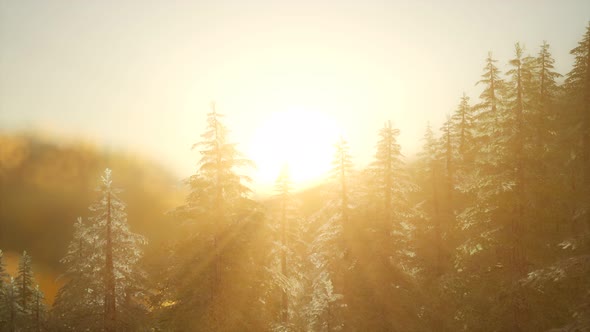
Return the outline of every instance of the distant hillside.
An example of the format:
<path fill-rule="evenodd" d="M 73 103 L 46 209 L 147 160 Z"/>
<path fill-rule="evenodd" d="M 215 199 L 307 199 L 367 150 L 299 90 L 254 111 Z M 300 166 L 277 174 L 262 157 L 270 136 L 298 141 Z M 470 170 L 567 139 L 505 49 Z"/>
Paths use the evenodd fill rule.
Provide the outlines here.
<path fill-rule="evenodd" d="M 112 168 L 115 185 L 124 190 L 120 196 L 127 205 L 129 222 L 133 231 L 145 235 L 150 242 L 147 252 L 158 250 L 164 241 L 173 237 L 174 227 L 168 227 L 172 220 L 165 212 L 177 205 L 183 199 L 182 186 L 167 170 L 151 161 L 120 153 L 107 152 L 95 146 L 73 142 L 59 142 L 30 135 L 0 135 L 0 248 L 6 252 L 9 259 L 9 269 L 13 270 L 19 253 L 26 249 L 32 256 L 38 275 L 39 281 L 51 300 L 54 290 L 53 280 L 64 268 L 58 261 L 64 254 L 72 234 L 72 226 L 78 215 L 86 218 L 89 214 L 88 207 L 96 197 L 95 190 L 102 170 L 107 167 Z"/>

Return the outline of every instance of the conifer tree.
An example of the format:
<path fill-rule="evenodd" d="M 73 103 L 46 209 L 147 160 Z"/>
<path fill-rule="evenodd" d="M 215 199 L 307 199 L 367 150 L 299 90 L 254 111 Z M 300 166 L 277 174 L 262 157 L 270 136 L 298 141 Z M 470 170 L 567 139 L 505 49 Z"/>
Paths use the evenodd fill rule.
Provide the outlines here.
<path fill-rule="evenodd" d="M 394 200 L 393 201 L 394 191 L 394 186 L 399 186 L 395 181 L 395 176 L 400 174 L 400 170 L 403 163 L 401 159 L 401 148 L 396 140 L 399 133 L 399 129 L 392 128 L 391 122 L 387 122 L 384 128 L 381 129 L 379 133 L 380 139 L 377 145 L 377 151 L 375 156 L 375 160 L 372 165 L 376 177 L 381 179 L 378 184 L 382 197 L 383 203 L 382 210 L 384 214 L 384 219 L 387 224 L 393 222 Z"/>
<path fill-rule="evenodd" d="M 409 204 L 408 196 L 410 192 L 414 192 L 418 189 L 412 182 L 406 170 L 400 145 L 396 142 L 399 134 L 399 130 L 392 127 L 391 122 L 387 122 L 385 126 L 379 132 L 379 140 L 377 144 L 377 151 L 375 155 L 375 159 L 370 167 L 374 182 L 375 189 L 379 194 L 382 204 L 381 213 L 382 219 L 381 230 L 386 234 L 391 233 L 394 237 L 394 243 L 401 245 L 407 239 L 411 237 L 408 231 L 412 229 L 412 225 L 409 221 L 414 215 L 414 207 Z M 407 255 L 401 254 L 396 260 L 402 259 Z"/>
<path fill-rule="evenodd" d="M 35 282 L 32 269 L 32 264 L 30 255 L 24 250 L 23 253 L 19 260 L 17 276 L 15 279 L 16 287 L 21 314 L 22 319 L 19 325 L 23 328 L 30 328 L 31 319 L 30 318 L 32 312 L 33 302 L 33 298 L 35 287 Z"/>
<path fill-rule="evenodd" d="M 113 186 L 112 171 L 107 168 L 101 178 L 100 185 L 97 189 L 100 198 L 92 204 L 89 209 L 93 214 L 89 219 L 89 236 L 94 239 L 95 250 L 89 260 L 95 264 L 94 268 L 100 279 L 99 288 L 102 294 L 104 307 L 103 311 L 104 327 L 106 331 L 114 331 L 121 327 L 125 321 L 125 317 L 117 317 L 127 296 L 135 297 L 138 292 L 128 293 L 132 289 L 142 289 L 141 283 L 141 273 L 137 265 L 142 255 L 142 246 L 146 243 L 146 239 L 142 236 L 131 232 L 128 225 L 125 205 L 117 195 L 122 191 Z"/>
<path fill-rule="evenodd" d="M 100 281 L 96 276 L 96 271 L 100 270 L 96 261 L 92 261 L 94 252 L 98 249 L 95 239 L 91 234 L 88 226 L 79 216 L 74 224 L 73 236 L 68 246 L 68 251 L 61 261 L 66 267 L 65 273 L 59 278 L 66 279 L 65 284 L 59 289 L 54 302 L 51 314 L 52 324 L 57 330 L 70 331 L 92 329 L 97 329 L 102 318 L 99 313 L 103 310 L 104 304 L 100 289 Z"/>
<path fill-rule="evenodd" d="M 374 221 L 371 226 L 373 235 L 368 249 L 373 253 L 372 261 L 364 268 L 380 276 L 379 283 L 391 286 L 382 289 L 376 297 L 382 302 L 377 305 L 374 319 L 380 323 L 369 327 L 380 330 L 415 329 L 410 321 L 412 316 L 417 314 L 418 308 L 416 300 L 404 297 L 408 294 L 401 290 L 412 289 L 414 284 L 414 276 L 412 272 L 416 266 L 413 261 L 415 250 L 413 246 L 413 234 L 415 227 L 415 223 L 422 215 L 415 206 L 410 203 L 409 196 L 418 190 L 417 186 L 411 181 L 404 164 L 401 148 L 397 141 L 399 130 L 392 127 L 391 122 L 387 122 L 379 132 L 379 137 L 376 154 L 373 162 L 370 166 L 370 191 L 375 191 L 378 204 L 375 215 L 367 217 Z M 404 298 L 399 302 L 389 302 L 388 298 Z"/>
<path fill-rule="evenodd" d="M 421 155 L 421 177 L 425 178 L 429 186 L 423 190 L 429 190 L 429 207 L 434 235 L 434 248 L 435 254 L 434 269 L 434 274 L 439 277 L 442 272 L 443 264 L 442 262 L 443 254 L 442 243 L 443 239 L 442 232 L 441 220 L 443 216 L 441 212 L 441 200 L 439 191 L 441 172 L 441 163 L 438 149 L 438 145 L 430 124 L 428 124 L 424 138 L 425 141 Z"/>
<path fill-rule="evenodd" d="M 500 76 L 501 72 L 495 64 L 497 60 L 493 58 L 492 54 L 490 51 L 485 61 L 484 72 L 481 77 L 483 78 L 475 84 L 484 84 L 484 89 L 481 94 L 480 97 L 481 102 L 476 106 L 477 111 L 476 119 L 479 123 L 482 134 L 487 136 L 492 135 L 499 124 L 499 117 L 500 119 L 499 109 L 501 102 L 500 98 L 504 83 Z"/>
<path fill-rule="evenodd" d="M 450 235 L 452 211 L 451 204 L 452 195 L 444 192 L 449 190 L 448 171 L 448 158 L 454 158 L 455 143 L 451 141 L 451 121 L 447 120 L 443 126 L 441 139 L 437 139 L 429 123 L 423 139 L 424 144 L 416 165 L 416 174 L 420 183 L 420 195 L 425 201 L 420 205 L 427 216 L 416 227 L 418 242 L 416 253 L 422 263 L 420 277 L 422 292 L 427 293 L 427 297 L 422 300 L 424 311 L 423 317 L 428 330 L 446 331 L 453 313 L 453 305 L 449 294 L 456 286 L 449 281 L 452 268 L 449 252 L 454 243 Z"/>
<path fill-rule="evenodd" d="M 475 133 L 474 116 L 474 108 L 470 106 L 469 97 L 464 93 L 458 106 L 451 119 L 451 124 L 452 134 L 457 140 L 457 149 L 463 165 L 472 161 L 474 150 L 474 141 L 473 141 Z M 457 165 L 457 170 L 460 170 L 464 167 L 458 167 L 462 165 Z"/>
<path fill-rule="evenodd" d="M 308 299 L 303 309 L 307 324 L 306 330 L 317 330 L 324 331 L 341 330 L 344 326 L 339 304 L 342 304 L 343 295 L 335 289 L 334 284 L 336 266 L 341 260 L 342 256 L 338 247 L 339 240 L 342 236 L 342 230 L 341 217 L 339 213 L 340 204 L 334 204 L 334 201 L 330 201 L 306 220 L 309 228 L 309 244 L 305 253 L 307 258 L 304 267 L 305 275 L 307 280 L 306 291 Z"/>
<path fill-rule="evenodd" d="M 548 155 L 556 159 L 547 180 L 540 183 L 547 187 L 546 197 L 555 203 L 549 205 L 552 209 L 543 208 L 546 201 L 541 201 L 536 209 L 539 214 L 555 221 L 555 231 L 546 233 L 540 242 L 558 243 L 559 252 L 544 252 L 546 257 L 557 258 L 553 261 L 545 259 L 541 264 L 535 264 L 536 269 L 529 273 L 522 283 L 533 290 L 532 294 L 541 300 L 533 310 L 535 319 L 530 321 L 538 326 L 552 326 L 554 331 L 584 331 L 590 329 L 590 298 L 587 291 L 590 287 L 589 280 L 590 238 L 587 225 L 590 221 L 589 204 L 587 145 L 588 141 L 588 113 L 590 106 L 590 23 L 584 35 L 576 48 L 570 52 L 575 58 L 574 66 L 566 76 L 563 86 L 563 95 L 557 93 L 551 102 L 559 105 L 555 126 L 559 140 L 558 153 Z M 568 225 L 569 232 L 561 232 L 560 224 Z"/>
<path fill-rule="evenodd" d="M 99 194 L 98 198 L 89 208 L 92 213 L 85 224 L 80 217 L 74 226 L 73 238 L 68 247 L 68 251 L 62 262 L 68 266 L 64 277 L 68 280 L 59 291 L 54 306 L 52 324 L 63 330 L 77 331 L 82 329 L 111 331 L 136 329 L 146 311 L 133 311 L 134 318 L 128 308 L 131 303 L 141 303 L 145 285 L 143 273 L 138 264 L 142 256 L 143 247 L 147 242 L 144 237 L 131 231 L 127 222 L 126 206 L 118 195 L 122 191 L 113 185 L 112 172 L 108 167 L 100 178 L 99 186 L 96 190 Z"/>
<path fill-rule="evenodd" d="M 5 290 L 5 309 L 6 317 L 5 330 L 10 332 L 14 332 L 18 331 L 19 325 L 22 315 L 22 309 L 19 303 L 19 296 L 17 288 L 18 286 L 14 278 L 10 277 L 10 280 L 7 284 Z"/>
<path fill-rule="evenodd" d="M 572 218 L 573 222 L 573 232 L 577 234 L 582 227 L 580 224 L 585 223 L 585 227 L 590 227 L 590 207 L 588 203 L 590 199 L 590 96 L 590 23 L 588 23 L 585 34 L 575 48 L 569 52 L 576 58 L 572 70 L 567 74 L 564 84 L 568 102 L 568 119 L 567 124 L 565 146 L 570 148 L 569 166 L 570 172 L 570 181 L 573 191 L 572 200 L 576 201 L 576 206 L 571 210 L 582 212 Z"/>
<path fill-rule="evenodd" d="M 31 313 L 32 315 L 32 325 L 31 323 L 32 330 L 39 332 L 43 330 L 44 328 L 47 310 L 44 301 L 45 297 L 43 293 L 39 288 L 39 285 L 36 285 L 33 293 Z"/>
<path fill-rule="evenodd" d="M 523 230 L 525 197 L 526 155 L 525 147 L 528 136 L 525 130 L 525 110 L 530 107 L 528 96 L 526 94 L 525 77 L 530 75 L 529 68 L 526 67 L 522 48 L 518 42 L 515 46 L 515 58 L 509 61 L 512 68 L 506 74 L 511 76 L 508 100 L 509 114 L 506 125 L 505 134 L 508 138 L 505 143 L 507 149 L 511 150 L 507 156 L 509 160 L 506 160 L 513 165 L 510 167 L 516 171 L 510 176 L 514 179 L 516 204 L 515 210 L 511 219 L 512 245 L 513 268 L 517 271 L 522 271 L 524 258 L 520 242 L 523 235 L 521 230 Z"/>
<path fill-rule="evenodd" d="M 249 295 L 241 294 L 250 291 L 256 275 L 249 266 L 255 261 L 250 255 L 254 247 L 251 243 L 254 229 L 260 226 L 261 218 L 256 205 L 250 198 L 251 190 L 247 185 L 251 178 L 238 173 L 243 169 L 254 166 L 251 161 L 242 156 L 234 143 L 229 142 L 229 130 L 222 122 L 223 115 L 217 112 L 213 103 L 207 117 L 207 127 L 200 142 L 194 144 L 192 148 L 200 148 L 199 152 L 201 156 L 196 173 L 187 180 L 190 191 L 183 205 L 174 210 L 175 217 L 187 222 L 187 238 L 179 243 L 177 249 L 188 246 L 175 264 L 172 276 L 177 286 L 172 289 L 169 295 L 175 299 L 175 305 L 170 307 L 167 314 L 171 315 L 176 321 L 205 330 L 234 329 L 253 329 L 239 324 L 255 324 L 254 320 L 246 321 L 238 319 L 244 311 L 255 309 L 250 303 L 245 303 Z M 198 276 L 186 271 L 186 267 L 198 263 L 203 267 Z M 194 311 L 199 312 L 199 317 L 195 317 Z"/>
<path fill-rule="evenodd" d="M 527 226 L 528 217 L 525 210 L 527 204 L 526 191 L 528 190 L 526 181 L 528 161 L 526 147 L 531 138 L 525 126 L 525 112 L 531 108 L 531 97 L 527 92 L 532 90 L 526 85 L 532 83 L 528 79 L 531 75 L 531 68 L 527 64 L 528 60 L 524 57 L 522 48 L 519 43 L 515 43 L 515 58 L 509 61 L 511 69 L 507 73 L 510 77 L 507 101 L 508 111 L 504 131 L 507 139 L 503 142 L 507 151 L 505 163 L 508 169 L 506 179 L 515 185 L 511 194 L 512 199 L 505 206 L 511 206 L 511 211 L 507 211 L 506 216 L 509 221 L 504 226 L 504 232 L 508 234 L 508 257 L 506 261 L 512 284 L 516 285 L 526 269 L 527 256 L 523 239 L 525 235 L 524 230 Z M 525 299 L 517 289 L 510 293 L 513 319 L 511 328 L 515 331 L 523 330 L 523 307 L 522 303 Z"/>
<path fill-rule="evenodd" d="M 282 303 L 286 294 L 288 301 L 288 320 L 284 316 L 284 306 L 280 302 L 279 322 L 271 325 L 272 331 L 296 331 L 341 329 L 343 325 L 338 313 L 342 297 L 334 287 L 334 269 L 340 258 L 337 247 L 342 228 L 340 213 L 341 204 L 335 200 L 330 200 L 309 217 L 302 216 L 295 207 L 298 203 L 291 191 L 291 186 L 286 167 L 276 181 L 276 193 L 277 217 L 271 216 L 271 227 L 278 240 L 271 251 L 269 271 L 273 285 L 280 289 Z M 272 301 L 272 294 L 264 302 Z M 289 264 L 283 265 L 283 260 Z"/>
<path fill-rule="evenodd" d="M 536 110 L 532 122 L 536 128 L 536 146 L 535 153 L 541 155 L 538 157 L 543 157 L 547 156 L 547 152 L 555 148 L 553 142 L 551 142 L 552 137 L 557 129 L 555 124 L 557 115 L 554 109 L 558 91 L 558 86 L 556 81 L 561 75 L 555 71 L 554 67 L 555 61 L 550 51 L 550 45 L 544 41 L 536 58 L 537 89 L 537 93 L 533 95 Z"/>
<path fill-rule="evenodd" d="M 448 115 L 441 129 L 442 134 L 440 143 L 442 156 L 444 163 L 445 194 L 449 208 L 450 208 L 452 212 L 453 206 L 452 202 L 453 200 L 453 194 L 455 185 L 456 171 L 456 150 L 455 146 L 456 144 L 453 135 L 453 127 L 452 120 Z"/>

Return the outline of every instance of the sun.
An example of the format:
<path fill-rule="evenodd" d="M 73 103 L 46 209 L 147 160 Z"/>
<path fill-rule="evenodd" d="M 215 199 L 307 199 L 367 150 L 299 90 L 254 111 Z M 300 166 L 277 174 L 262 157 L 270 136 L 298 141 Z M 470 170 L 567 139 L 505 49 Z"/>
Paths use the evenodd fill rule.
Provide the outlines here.
<path fill-rule="evenodd" d="M 253 178 L 257 185 L 265 192 L 271 192 L 275 182 L 283 167 L 287 166 L 294 189 L 301 189 L 318 182 L 326 176 L 331 167 L 331 163 L 334 152 L 334 144 L 341 134 L 336 122 L 325 114 L 300 108 L 291 108 L 285 111 L 273 113 L 256 131 L 251 147 L 250 156 L 257 165 L 257 171 Z"/>

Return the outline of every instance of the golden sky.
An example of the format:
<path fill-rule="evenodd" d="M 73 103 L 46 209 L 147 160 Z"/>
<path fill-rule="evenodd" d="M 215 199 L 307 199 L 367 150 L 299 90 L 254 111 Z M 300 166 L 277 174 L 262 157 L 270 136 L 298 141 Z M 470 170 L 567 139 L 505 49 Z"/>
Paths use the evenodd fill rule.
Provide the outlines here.
<path fill-rule="evenodd" d="M 487 52 L 492 49 L 502 67 L 512 55 L 513 44 L 520 40 L 532 54 L 545 39 L 551 44 L 558 71 L 565 73 L 573 61 L 568 53 L 581 37 L 590 16 L 590 1 L 205 1 L 18 1 L 0 0 L 0 129 L 29 129 L 96 141 L 110 148 L 136 151 L 160 162 L 184 177 L 193 173 L 197 155 L 190 147 L 203 131 L 210 101 L 215 100 L 241 150 L 250 156 L 265 154 L 273 148 L 264 145 L 270 140 L 260 133 L 278 133 L 267 128 L 286 121 L 269 122 L 277 113 L 302 112 L 306 117 L 290 122 L 289 135 L 308 135 L 301 141 L 308 145 L 318 134 L 305 123 L 317 116 L 322 123 L 348 139 L 357 166 L 367 165 L 373 153 L 378 129 L 388 120 L 401 129 L 402 151 L 410 157 L 419 149 L 427 120 L 437 128 L 454 109 L 464 91 L 474 100 L 481 90 L 473 85 L 479 78 Z M 266 173 L 271 159 L 267 156 L 253 158 Z M 320 145 L 331 144 L 328 137 L 319 137 Z M 299 152 L 307 159 L 322 159 Z"/>

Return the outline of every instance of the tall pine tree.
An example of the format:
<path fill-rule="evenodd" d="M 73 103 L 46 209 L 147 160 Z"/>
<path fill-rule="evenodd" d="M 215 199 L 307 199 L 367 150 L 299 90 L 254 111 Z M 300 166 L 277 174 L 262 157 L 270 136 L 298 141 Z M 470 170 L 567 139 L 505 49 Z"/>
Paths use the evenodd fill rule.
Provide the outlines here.
<path fill-rule="evenodd" d="M 261 226 L 262 219 L 257 206 L 250 198 L 251 190 L 247 185 L 250 179 L 238 172 L 254 165 L 251 161 L 243 157 L 234 143 L 229 142 L 229 129 L 222 123 L 223 115 L 218 112 L 212 102 L 211 111 L 207 115 L 207 127 L 200 142 L 194 144 L 192 148 L 198 148 L 201 156 L 196 173 L 188 178 L 189 193 L 184 204 L 173 211 L 177 218 L 186 222 L 187 237 L 178 243 L 175 250 L 178 256 L 173 264 L 171 276 L 175 286 L 170 288 L 167 295 L 174 304 L 169 307 L 165 315 L 176 323 L 204 330 L 223 330 L 234 329 L 241 330 L 260 329 L 256 315 L 251 315 L 249 320 L 242 319 L 246 312 L 257 309 L 247 300 L 253 296 L 253 286 L 259 276 L 252 267 L 255 261 L 251 254 L 258 248 L 254 241 L 254 237 L 259 236 L 255 231 Z M 190 266 L 199 266 L 196 270 Z"/>
<path fill-rule="evenodd" d="M 31 318 L 33 303 L 33 297 L 36 283 L 34 277 L 32 269 L 32 263 L 31 256 L 24 250 L 19 260 L 17 275 L 15 279 L 18 302 L 21 309 L 19 327 L 25 329 L 31 328 Z"/>
<path fill-rule="evenodd" d="M 92 213 L 85 224 L 80 217 L 74 227 L 74 236 L 62 261 L 68 266 L 65 275 L 66 283 L 59 291 L 54 306 L 52 324 L 62 330 L 70 330 L 74 331 L 83 329 L 113 331 L 130 330 L 138 329 L 143 322 L 142 316 L 146 314 L 146 310 L 135 310 L 143 306 L 143 294 L 146 290 L 143 272 L 139 266 L 139 261 L 142 256 L 143 247 L 147 242 L 144 236 L 131 232 L 127 220 L 126 205 L 117 195 L 123 191 L 113 185 L 112 171 L 107 168 L 101 177 L 97 191 L 99 197 L 89 208 Z"/>

